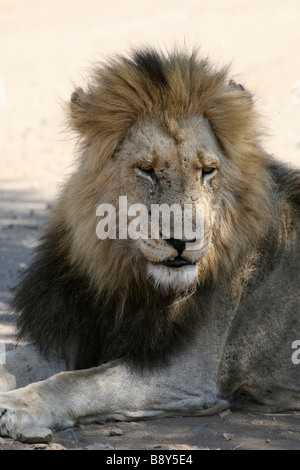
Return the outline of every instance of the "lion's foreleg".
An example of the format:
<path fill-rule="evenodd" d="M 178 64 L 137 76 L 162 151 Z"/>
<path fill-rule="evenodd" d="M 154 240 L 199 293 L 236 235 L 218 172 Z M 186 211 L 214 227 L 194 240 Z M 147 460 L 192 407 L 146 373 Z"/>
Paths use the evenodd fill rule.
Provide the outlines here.
<path fill-rule="evenodd" d="M 99 418 L 103 419 L 112 418 L 125 420 L 130 419 L 138 419 L 171 415 L 200 414 L 210 406 L 215 406 L 219 409 L 226 407 L 226 403 L 217 400 L 213 390 L 195 391 L 192 387 L 196 384 L 178 381 L 178 376 L 172 374 L 170 368 L 164 373 L 134 373 L 124 365 L 116 363 L 112 363 L 101 367 L 85 370 L 60 373 L 44 381 L 32 384 L 26 387 L 9 392 L 0 394 L 0 434 L 14 436 L 22 428 L 34 425 L 60 428 L 72 425 L 79 420 L 89 421 Z"/>

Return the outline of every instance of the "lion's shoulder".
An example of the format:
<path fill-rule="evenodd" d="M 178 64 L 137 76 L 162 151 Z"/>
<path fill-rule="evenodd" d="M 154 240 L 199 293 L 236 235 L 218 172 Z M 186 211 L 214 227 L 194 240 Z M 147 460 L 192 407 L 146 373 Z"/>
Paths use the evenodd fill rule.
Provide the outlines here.
<path fill-rule="evenodd" d="M 300 214 L 300 169 L 292 167 L 285 163 L 277 161 L 271 158 L 268 164 L 268 169 L 274 183 L 275 189 L 279 196 L 285 199 L 288 203 L 292 204 L 293 208 Z"/>

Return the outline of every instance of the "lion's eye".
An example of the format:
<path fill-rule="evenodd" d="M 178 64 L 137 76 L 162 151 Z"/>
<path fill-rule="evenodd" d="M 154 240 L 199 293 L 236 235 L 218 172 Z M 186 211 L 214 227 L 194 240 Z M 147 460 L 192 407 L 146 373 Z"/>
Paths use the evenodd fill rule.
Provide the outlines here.
<path fill-rule="evenodd" d="M 216 169 L 215 167 L 205 167 L 202 169 L 202 173 L 203 177 L 213 175 L 215 173 Z"/>
<path fill-rule="evenodd" d="M 147 173 L 151 173 L 154 169 L 152 165 L 150 164 L 144 164 L 146 165 L 141 165 L 140 164 L 139 169 Z"/>

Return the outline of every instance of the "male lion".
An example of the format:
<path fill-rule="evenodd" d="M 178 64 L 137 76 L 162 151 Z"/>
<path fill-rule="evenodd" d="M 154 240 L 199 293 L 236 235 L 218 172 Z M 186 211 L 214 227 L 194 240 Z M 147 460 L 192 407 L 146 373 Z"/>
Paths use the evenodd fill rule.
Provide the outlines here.
<path fill-rule="evenodd" d="M 299 253 L 300 235 L 300 172 L 286 167 L 269 157 L 260 145 L 260 125 L 251 94 L 240 85 L 228 80 L 228 69 L 216 70 L 205 60 L 176 52 L 167 56 L 151 49 L 133 53 L 132 58 L 118 58 L 96 70 L 88 90 L 77 89 L 72 96 L 69 109 L 71 126 L 80 134 L 81 143 L 77 169 L 66 185 L 53 210 L 33 262 L 17 290 L 12 307 L 19 312 L 18 336 L 35 345 L 17 348 L 8 355 L 6 369 L 2 371 L 2 392 L 0 396 L 0 431 L 2 435 L 16 436 L 20 429 L 34 425 L 60 428 L 73 425 L 76 421 L 108 418 L 129 419 L 181 415 L 198 415 L 218 412 L 238 400 L 255 402 L 270 410 L 300 409 L 300 367 L 292 362 L 293 342 L 300 339 Z M 110 203 L 118 211 L 119 196 L 127 196 L 129 204 L 142 203 L 149 211 L 154 204 L 203 206 L 204 235 L 201 244 L 186 248 L 195 241 L 185 236 L 165 238 L 161 224 L 159 238 L 108 237 L 100 240 L 96 234 L 98 221 L 97 206 Z M 193 210 L 191 221 L 195 224 L 196 214 Z"/>

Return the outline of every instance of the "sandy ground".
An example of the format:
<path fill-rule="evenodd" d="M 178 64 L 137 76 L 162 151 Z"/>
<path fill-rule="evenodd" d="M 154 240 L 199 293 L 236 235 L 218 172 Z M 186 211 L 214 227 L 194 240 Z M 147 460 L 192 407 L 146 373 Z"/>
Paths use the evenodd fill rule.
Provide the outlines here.
<path fill-rule="evenodd" d="M 200 46 L 202 53 L 221 65 L 232 62 L 232 75 L 255 93 L 268 130 L 265 147 L 279 158 L 295 165 L 300 165 L 300 0 L 197 0 L 105 1 L 99 0 L 0 0 L 0 194 L 0 341 L 10 348 L 14 340 L 14 318 L 8 314 L 7 307 L 17 278 L 29 261 L 49 205 L 72 167 L 74 140 L 64 132 L 63 103 L 68 100 L 74 85 L 84 86 L 91 65 L 114 53 L 127 53 L 133 47 L 147 44 L 166 49 L 185 43 L 189 48 Z M 108 443 L 116 449 L 189 449 L 300 449 L 299 415 L 295 414 L 273 416 L 235 411 L 226 415 L 207 418 L 169 419 L 146 422 L 120 424 L 124 435 L 117 437 L 109 437 L 110 424 L 82 427 L 75 430 L 78 441 L 65 441 L 58 432 L 52 440 L 73 448 L 81 448 L 90 443 Z M 6 440 L 0 444 L 0 449 L 33 447 Z"/>

